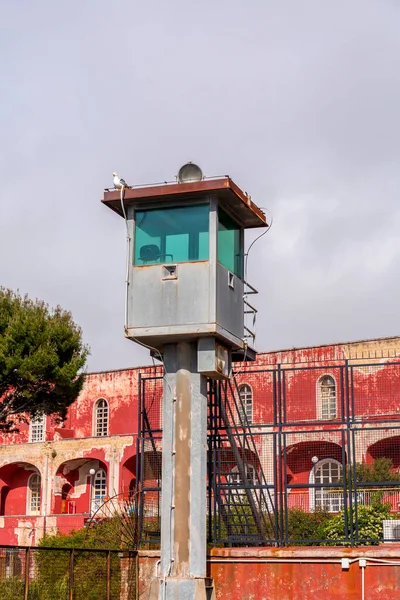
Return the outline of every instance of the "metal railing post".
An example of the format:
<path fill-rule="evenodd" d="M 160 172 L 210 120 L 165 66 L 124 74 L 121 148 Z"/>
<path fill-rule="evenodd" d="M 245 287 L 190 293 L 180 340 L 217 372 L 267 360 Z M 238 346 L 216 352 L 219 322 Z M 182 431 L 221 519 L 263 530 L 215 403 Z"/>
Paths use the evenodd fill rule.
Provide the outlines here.
<path fill-rule="evenodd" d="M 135 557 L 135 600 L 139 600 L 139 555 L 137 551 L 136 550 Z"/>
<path fill-rule="evenodd" d="M 24 600 L 28 600 L 29 588 L 29 577 L 30 557 L 30 548 L 26 548 L 25 553 L 25 581 L 24 596 Z"/>
<path fill-rule="evenodd" d="M 112 551 L 108 550 L 106 556 L 106 600 L 110 600 L 111 598 L 111 552 Z"/>
<path fill-rule="evenodd" d="M 70 551 L 69 564 L 69 600 L 73 600 L 74 590 L 74 550 L 73 547 Z"/>
<path fill-rule="evenodd" d="M 278 467 L 277 471 L 279 491 L 279 511 L 278 515 L 279 519 L 279 534 L 278 545 L 280 546 L 284 544 L 284 504 L 285 506 L 284 497 L 285 491 L 283 479 L 284 478 L 283 469 L 283 454 L 284 454 L 282 441 L 283 437 L 282 428 L 282 423 L 283 419 L 282 412 L 282 377 L 281 364 L 278 364 L 276 374 L 277 382 L 277 388 L 275 400 L 277 406 L 276 410 L 278 430 L 278 450 L 277 455 L 274 459 L 278 461 Z"/>

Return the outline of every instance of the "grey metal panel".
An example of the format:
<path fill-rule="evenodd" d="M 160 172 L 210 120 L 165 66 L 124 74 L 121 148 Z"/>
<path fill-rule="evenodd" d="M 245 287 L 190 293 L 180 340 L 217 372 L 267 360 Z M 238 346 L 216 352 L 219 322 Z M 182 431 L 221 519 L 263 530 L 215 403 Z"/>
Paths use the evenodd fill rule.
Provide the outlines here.
<path fill-rule="evenodd" d="M 243 337 L 236 336 L 216 324 L 210 323 L 206 324 L 194 324 L 191 329 L 189 325 L 178 326 L 139 328 L 128 328 L 125 332 L 126 337 L 134 340 L 138 340 L 150 346 L 157 348 L 171 343 L 171 339 L 174 339 L 174 343 L 181 341 L 195 341 L 200 338 L 206 336 L 214 336 L 221 341 L 230 347 L 237 348 L 244 348 Z"/>
<path fill-rule="evenodd" d="M 216 278 L 217 256 L 218 222 L 218 203 L 216 198 L 212 197 L 210 200 L 210 236 L 209 257 L 210 269 L 209 292 L 210 314 L 210 322 L 216 322 Z"/>
<path fill-rule="evenodd" d="M 217 286 L 216 290 L 217 320 L 217 324 L 230 332 L 236 336 L 242 339 L 244 334 L 244 313 L 243 296 L 244 290 L 243 281 L 233 274 L 233 290 L 229 285 L 229 271 L 218 262 L 216 272 L 216 282 Z"/>
<path fill-rule="evenodd" d="M 173 277 L 169 277 L 164 264 L 132 266 L 131 261 L 134 242 L 134 217 L 133 206 L 128 207 L 128 222 L 131 241 L 129 253 L 129 283 L 127 290 L 126 336 L 160 349 L 166 343 L 185 339 L 191 341 L 205 335 L 214 335 L 231 347 L 242 347 L 244 319 L 243 314 L 243 281 L 233 274 L 233 289 L 229 285 L 229 271 L 217 262 L 218 212 L 218 199 L 212 195 L 206 198 L 210 203 L 210 241 L 208 261 L 181 263 L 175 265 L 176 270 Z"/>
<path fill-rule="evenodd" d="M 218 331 L 218 327 L 213 323 L 209 323 L 201 324 L 197 323 L 192 325 L 178 325 L 150 327 L 131 327 L 126 330 L 126 336 L 129 337 L 136 338 L 141 336 L 145 337 L 162 339 L 162 344 L 171 343 L 171 338 L 176 338 L 181 341 L 185 338 L 195 341 L 198 337 L 214 335 Z"/>
<path fill-rule="evenodd" d="M 198 339 L 198 355 L 197 357 L 198 363 L 197 367 L 199 372 L 203 373 L 208 374 L 208 372 L 215 371 L 215 361 L 216 363 L 215 355 L 216 351 L 215 346 L 215 338 L 211 337 L 206 337 Z"/>
<path fill-rule="evenodd" d="M 181 326 L 205 323 L 209 323 L 209 289 L 210 269 L 208 261 L 181 263 L 176 264 L 176 279 L 165 279 L 165 265 L 154 265 L 135 267 L 131 267 L 129 294 L 128 327 L 136 328 L 143 327 L 154 327 Z"/>
<path fill-rule="evenodd" d="M 222 344 L 214 337 L 205 337 L 203 338 L 199 338 L 197 346 L 198 350 L 197 365 L 197 370 L 205 375 L 214 379 L 229 379 L 231 363 L 228 347 Z"/>

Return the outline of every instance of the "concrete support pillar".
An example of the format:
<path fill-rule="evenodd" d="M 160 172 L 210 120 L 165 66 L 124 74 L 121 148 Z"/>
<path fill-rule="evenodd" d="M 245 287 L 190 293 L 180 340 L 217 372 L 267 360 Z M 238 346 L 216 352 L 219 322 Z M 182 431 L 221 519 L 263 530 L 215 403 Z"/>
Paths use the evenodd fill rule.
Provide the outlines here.
<path fill-rule="evenodd" d="M 170 344 L 164 348 L 164 359 L 166 371 L 164 385 L 163 410 L 162 504 L 161 529 L 161 563 L 157 585 L 153 585 L 151 597 L 161 600 L 205 599 L 206 555 L 206 488 L 207 466 L 207 381 L 205 376 L 197 373 L 197 343 Z"/>

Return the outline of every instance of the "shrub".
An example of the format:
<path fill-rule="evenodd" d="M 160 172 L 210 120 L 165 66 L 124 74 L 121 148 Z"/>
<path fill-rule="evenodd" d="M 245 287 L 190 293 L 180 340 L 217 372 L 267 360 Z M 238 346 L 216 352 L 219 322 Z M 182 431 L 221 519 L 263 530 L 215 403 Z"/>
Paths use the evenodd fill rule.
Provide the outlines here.
<path fill-rule="evenodd" d="M 14 600 L 24 597 L 24 581 L 17 577 L 11 577 L 0 581 L 0 596 L 1 600 Z"/>
<path fill-rule="evenodd" d="M 390 504 L 374 504 L 369 506 L 359 505 L 357 509 L 357 529 L 356 526 L 356 515 L 354 507 L 352 512 L 355 534 L 358 543 L 366 545 L 376 545 L 383 537 L 382 520 L 390 518 Z M 333 540 L 335 545 L 348 545 L 350 541 L 345 541 L 346 536 L 345 527 L 345 513 L 342 511 L 334 516 L 323 525 L 323 538 L 327 540 Z M 348 508 L 347 513 L 348 523 L 350 523 L 350 511 Z"/>
<path fill-rule="evenodd" d="M 106 553 L 85 551 L 79 548 L 98 549 L 121 549 L 121 527 L 119 518 L 115 518 L 100 523 L 90 528 L 72 532 L 68 535 L 62 534 L 44 536 L 39 546 L 59 548 L 65 548 L 65 551 L 55 550 L 54 552 L 47 550 L 39 550 L 37 558 L 38 574 L 37 580 L 41 590 L 41 599 L 50 600 L 67 600 L 69 587 L 69 549 L 74 547 L 74 591 L 76 599 L 95 600 L 105 597 L 106 583 Z M 111 589 L 112 597 L 118 597 L 120 590 L 121 575 L 120 566 L 120 559 L 116 553 L 111 553 Z"/>
<path fill-rule="evenodd" d="M 323 539 L 324 533 L 324 527 L 327 522 L 332 519 L 332 515 L 326 511 L 322 510 L 318 510 L 314 512 L 306 512 L 300 509 L 294 508 L 288 511 L 287 523 L 288 529 L 288 538 L 290 542 L 294 541 L 298 541 L 308 545 L 319 545 L 319 540 Z"/>

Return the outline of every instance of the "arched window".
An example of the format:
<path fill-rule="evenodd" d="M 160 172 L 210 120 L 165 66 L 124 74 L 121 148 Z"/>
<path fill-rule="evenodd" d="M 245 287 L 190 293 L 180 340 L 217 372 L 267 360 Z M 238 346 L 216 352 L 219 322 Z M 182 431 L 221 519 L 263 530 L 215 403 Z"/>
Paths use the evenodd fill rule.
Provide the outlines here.
<path fill-rule="evenodd" d="M 41 442 L 45 440 L 45 425 L 46 419 L 45 415 L 39 415 L 34 418 L 30 421 L 29 440 L 31 442 Z"/>
<path fill-rule="evenodd" d="M 100 399 L 95 403 L 94 426 L 94 435 L 97 437 L 108 436 L 108 427 L 109 409 L 107 401 L 104 399 Z"/>
<path fill-rule="evenodd" d="M 334 378 L 328 374 L 319 379 L 317 394 L 317 398 L 318 418 L 324 420 L 329 420 L 338 418 L 337 417 L 336 384 Z"/>
<path fill-rule="evenodd" d="M 329 512 L 339 512 L 343 507 L 343 492 L 338 485 L 338 489 L 323 486 L 327 484 L 341 484 L 342 476 L 342 467 L 341 463 L 334 459 L 328 458 L 322 460 L 315 464 L 310 473 L 310 483 L 322 486 L 320 487 L 310 488 L 310 510 L 323 509 Z"/>
<path fill-rule="evenodd" d="M 93 484 L 92 499 L 92 515 L 102 505 L 106 496 L 107 490 L 107 480 L 105 471 L 103 469 L 99 469 L 94 476 Z"/>
<path fill-rule="evenodd" d="M 239 404 L 239 415 L 242 421 L 246 422 L 244 416 L 247 417 L 247 422 L 251 425 L 253 418 L 253 395 L 251 386 L 247 384 L 244 384 L 239 387 L 239 393 L 241 401 Z"/>
<path fill-rule="evenodd" d="M 27 514 L 33 515 L 40 514 L 41 496 L 41 478 L 38 473 L 34 473 L 29 477 L 28 484 Z"/>

